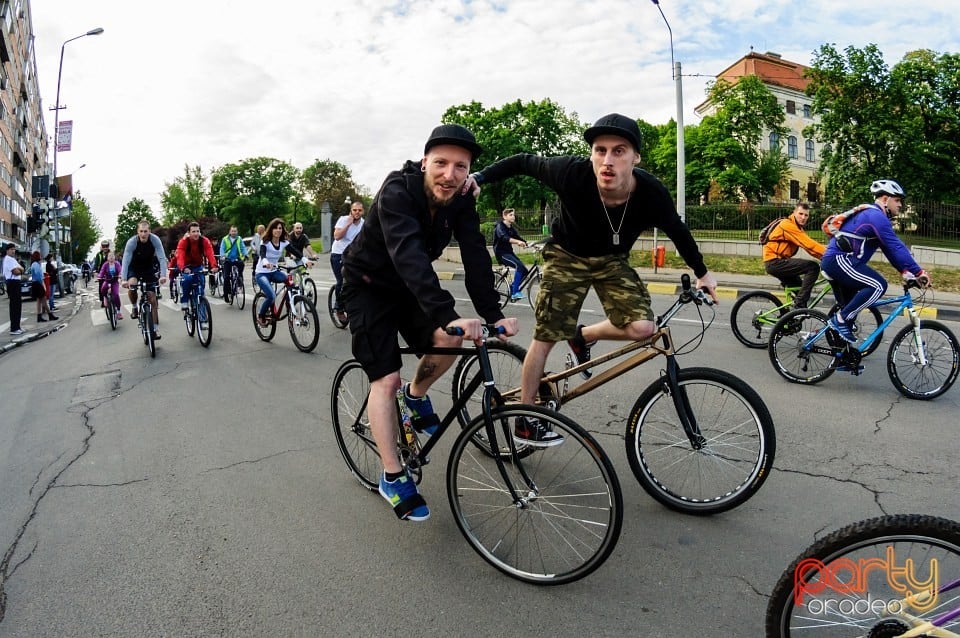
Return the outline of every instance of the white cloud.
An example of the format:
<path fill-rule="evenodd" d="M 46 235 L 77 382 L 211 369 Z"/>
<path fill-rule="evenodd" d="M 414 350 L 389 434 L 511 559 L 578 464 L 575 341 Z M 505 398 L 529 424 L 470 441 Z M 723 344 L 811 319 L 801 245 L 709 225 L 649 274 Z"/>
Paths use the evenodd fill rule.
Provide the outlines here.
<path fill-rule="evenodd" d="M 387 172 L 420 155 L 424 139 L 448 107 L 476 100 L 489 107 L 512 101 L 550 98 L 586 122 L 614 110 L 658 124 L 676 115 L 668 32 L 656 5 L 632 0 L 484 0 L 305 2 L 298 0 L 168 0 L 162 3 L 118 2 L 114 0 L 35 0 L 32 5 L 40 87 L 51 136 L 60 45 L 67 39 L 100 25 L 106 32 L 65 46 L 60 118 L 74 121 L 73 151 L 58 156 L 60 174 L 88 164 L 74 179 L 109 235 L 120 208 L 133 197 L 141 197 L 159 213 L 159 193 L 190 164 L 208 170 L 249 157 L 270 156 L 304 167 L 316 159 L 330 158 L 346 164 L 360 183 L 375 191 Z M 894 1 L 756 0 L 685 2 L 661 1 L 683 71 L 684 121 L 695 124 L 694 110 L 712 76 L 751 50 L 780 52 L 785 58 L 806 64 L 821 43 L 861 47 L 874 41 L 892 65 L 908 50 L 923 47 L 954 53 L 960 50 L 953 0 L 929 2 L 913 13 Z"/>

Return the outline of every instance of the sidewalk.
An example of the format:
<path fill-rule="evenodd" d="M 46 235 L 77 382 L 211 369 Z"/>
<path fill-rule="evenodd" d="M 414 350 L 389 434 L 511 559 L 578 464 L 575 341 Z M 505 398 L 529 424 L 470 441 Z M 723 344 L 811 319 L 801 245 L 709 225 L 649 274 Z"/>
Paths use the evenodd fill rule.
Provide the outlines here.
<path fill-rule="evenodd" d="M 73 293 L 54 300 L 56 307 L 55 314 L 59 317 L 56 321 L 37 322 L 35 310 L 36 306 L 35 301 L 24 299 L 21 316 L 21 327 L 25 333 L 15 336 L 10 334 L 8 303 L 6 296 L 0 298 L 0 356 L 12 349 L 42 338 L 65 328 L 81 308 L 82 298 L 79 294 Z"/>
<path fill-rule="evenodd" d="M 718 282 L 717 294 L 720 299 L 721 304 L 730 303 L 743 293 L 752 290 L 764 290 L 777 291 L 781 289 L 774 278 L 769 276 L 745 275 L 729 273 L 713 273 Z M 638 267 L 637 272 L 653 294 L 679 294 L 681 274 L 688 273 L 693 279 L 693 273 L 687 270 L 660 268 L 655 273 L 653 267 Z M 927 319 L 938 319 L 951 321 L 960 321 L 960 294 L 936 291 L 935 287 L 927 299 L 929 306 L 924 309 L 921 316 Z M 440 259 L 434 262 L 434 267 L 440 279 L 463 279 L 462 263 Z"/>

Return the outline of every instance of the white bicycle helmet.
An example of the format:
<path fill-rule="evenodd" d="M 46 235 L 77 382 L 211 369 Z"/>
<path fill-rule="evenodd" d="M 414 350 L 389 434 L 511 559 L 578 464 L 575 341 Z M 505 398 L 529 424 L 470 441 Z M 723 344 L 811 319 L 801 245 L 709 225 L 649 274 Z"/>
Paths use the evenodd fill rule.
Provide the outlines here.
<path fill-rule="evenodd" d="M 876 180 L 870 185 L 870 190 L 874 197 L 878 197 L 884 195 L 905 198 L 906 194 L 900 185 L 896 181 L 890 180 Z"/>

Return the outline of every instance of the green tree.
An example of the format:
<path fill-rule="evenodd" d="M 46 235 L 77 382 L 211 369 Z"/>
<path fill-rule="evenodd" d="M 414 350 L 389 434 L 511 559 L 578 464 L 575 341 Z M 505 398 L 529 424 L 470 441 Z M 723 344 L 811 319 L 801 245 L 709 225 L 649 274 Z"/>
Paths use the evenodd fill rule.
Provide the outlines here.
<path fill-rule="evenodd" d="M 134 197 L 123 206 L 117 220 L 114 246 L 117 251 L 122 251 L 127 240 L 136 234 L 136 229 L 139 222 L 145 218 L 150 224 L 152 230 L 161 225 L 154 215 L 149 205 L 139 198 Z"/>
<path fill-rule="evenodd" d="M 510 102 L 498 108 L 485 109 L 479 102 L 450 107 L 441 118 L 442 122 L 461 124 L 471 130 L 484 150 L 471 169 L 476 171 L 500 159 L 519 153 L 529 153 L 546 156 L 573 154 L 585 155 L 588 150 L 582 135 L 585 126 L 575 113 L 568 114 L 557 104 L 548 99 L 537 102 Z M 520 177 L 484 186 L 477 207 L 492 214 L 507 207 L 543 210 L 555 197 L 552 191 L 530 177 Z"/>
<path fill-rule="evenodd" d="M 73 251 L 77 261 L 84 260 L 93 246 L 99 242 L 102 230 L 97 220 L 92 214 L 88 204 L 79 191 L 74 194 L 72 203 L 71 224 L 71 230 L 73 245 Z"/>
<path fill-rule="evenodd" d="M 351 201 L 362 200 L 362 188 L 356 184 L 350 170 L 343 164 L 330 159 L 317 160 L 302 171 L 299 181 L 299 186 L 309 204 L 302 203 L 297 213 L 300 221 L 311 221 L 315 222 L 319 220 L 321 208 L 324 201 L 329 202 L 335 219 L 343 202 L 349 197 Z"/>
<path fill-rule="evenodd" d="M 228 164 L 213 171 L 211 179 L 210 198 L 219 219 L 235 224 L 243 235 L 252 233 L 258 223 L 265 223 L 275 217 L 287 219 L 292 217 L 293 204 L 299 197 L 294 186 L 299 177 L 299 171 L 287 162 L 265 157 L 257 157 L 244 160 L 236 164 Z"/>
<path fill-rule="evenodd" d="M 165 183 L 165 187 L 161 195 L 162 221 L 164 225 L 169 226 L 184 220 L 194 220 L 212 214 L 209 192 L 206 179 L 200 166 L 191 167 L 185 163 L 183 175 L 174 179 L 173 183 Z"/>

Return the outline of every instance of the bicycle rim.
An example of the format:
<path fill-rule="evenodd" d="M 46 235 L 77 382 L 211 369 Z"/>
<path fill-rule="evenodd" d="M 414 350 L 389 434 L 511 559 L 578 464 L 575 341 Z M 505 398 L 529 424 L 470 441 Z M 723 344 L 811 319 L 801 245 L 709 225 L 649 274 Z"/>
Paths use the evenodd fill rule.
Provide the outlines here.
<path fill-rule="evenodd" d="M 767 347 L 771 331 L 781 316 L 787 312 L 787 307 L 774 294 L 764 291 L 753 291 L 739 298 L 732 307 L 731 311 L 730 326 L 735 337 L 745 346 L 758 349 Z"/>
<path fill-rule="evenodd" d="M 508 269 L 505 273 L 502 269 L 501 271 L 495 271 L 495 288 L 498 294 L 499 298 L 498 302 L 501 309 L 510 303 L 511 295 L 511 283 L 512 279 Z"/>
<path fill-rule="evenodd" d="M 328 311 L 331 321 L 336 328 L 343 329 L 347 327 L 348 322 L 339 320 L 337 313 L 338 299 L 336 295 L 336 288 L 332 285 L 328 293 Z"/>
<path fill-rule="evenodd" d="M 627 456 L 633 473 L 646 492 L 668 508 L 688 514 L 709 515 L 729 510 L 745 502 L 759 490 L 772 469 L 776 446 L 773 422 L 763 401 L 750 386 L 738 378 L 723 371 L 707 368 L 680 369 L 678 380 L 703 439 L 701 448 L 696 450 L 683 428 L 673 398 L 667 391 L 664 380 L 654 381 L 637 400 L 628 418 L 625 440 Z"/>
<path fill-rule="evenodd" d="M 296 347 L 302 352 L 310 352 L 316 347 L 319 337 L 319 321 L 315 306 L 308 298 L 298 295 L 293 297 L 287 318 L 290 335 Z"/>
<path fill-rule="evenodd" d="M 370 389 L 370 381 L 357 360 L 350 360 L 340 366 L 335 375 L 331 391 L 331 418 L 338 447 L 352 474 L 367 488 L 373 491 L 378 489 L 382 465 L 370 427 L 367 411 L 367 402 Z"/>
<path fill-rule="evenodd" d="M 527 299 L 531 309 L 536 310 L 536 299 L 538 295 L 542 276 L 538 271 L 536 274 L 531 276 L 526 289 Z"/>
<path fill-rule="evenodd" d="M 601 565 L 614 549 L 620 533 L 623 512 L 621 491 L 614 469 L 599 445 L 578 425 L 563 415 L 539 407 L 516 405 L 493 410 L 493 417 L 497 436 L 511 437 L 516 417 L 539 418 L 565 437 L 563 444 L 538 449 L 526 459 L 501 464 L 477 448 L 472 441 L 478 430 L 487 427 L 481 415 L 462 432 L 453 445 L 447 470 L 448 497 L 457 525 L 469 543 L 482 558 L 504 574 L 529 583 L 548 585 L 568 583 L 587 576 Z M 515 502 L 500 470 L 500 466 L 521 499 Z"/>
<path fill-rule="evenodd" d="M 895 388 L 910 399 L 928 400 L 940 396 L 954 384 L 959 371 L 960 345 L 951 331 L 944 325 L 935 321 L 921 321 L 919 332 L 920 341 L 926 361 L 925 365 L 921 364 L 920 349 L 912 325 L 906 327 L 895 336 L 888 351 L 887 368 L 889 377 Z"/>
<path fill-rule="evenodd" d="M 768 355 L 776 371 L 784 378 L 794 383 L 805 384 L 815 384 L 825 379 L 835 372 L 838 360 L 830 343 L 831 334 L 838 342 L 840 337 L 829 331 L 809 347 L 805 347 L 808 340 L 826 325 L 826 317 L 821 312 L 808 309 L 799 309 L 786 314 L 778 321 L 771 334 L 768 346 Z"/>
<path fill-rule="evenodd" d="M 315 283 L 311 278 L 308 277 L 303 279 L 301 288 L 305 297 L 310 300 L 315 307 L 318 299 L 317 290 Z"/>
<path fill-rule="evenodd" d="M 884 516 L 849 525 L 825 537 L 804 551 L 783 574 L 774 588 L 766 612 L 766 637 L 771 638 L 805 637 L 818 638 L 843 638 L 852 637 L 893 638 L 960 607 L 960 588 L 943 590 L 948 583 L 955 583 L 960 573 L 960 523 L 941 518 L 916 514 Z M 955 635 L 960 632 L 960 617 L 938 624 L 941 633 L 929 627 L 914 636 Z M 905 569 L 911 579 L 909 583 L 889 570 Z M 916 594 L 912 599 L 893 587 L 904 587 Z M 875 566 L 866 570 L 864 560 Z"/>
<path fill-rule="evenodd" d="M 211 307 L 208 300 L 203 296 L 198 300 L 197 309 L 197 323 L 198 327 L 197 336 L 202 346 L 209 347 L 212 340 L 213 322 Z"/>
<path fill-rule="evenodd" d="M 251 307 L 253 324 L 256 332 L 260 339 L 264 341 L 269 341 L 274 337 L 276 329 L 276 322 L 272 319 L 265 325 L 261 325 L 258 320 L 258 315 L 259 309 L 265 299 L 264 295 L 262 291 L 256 293 L 252 301 Z"/>

